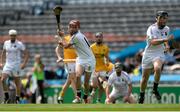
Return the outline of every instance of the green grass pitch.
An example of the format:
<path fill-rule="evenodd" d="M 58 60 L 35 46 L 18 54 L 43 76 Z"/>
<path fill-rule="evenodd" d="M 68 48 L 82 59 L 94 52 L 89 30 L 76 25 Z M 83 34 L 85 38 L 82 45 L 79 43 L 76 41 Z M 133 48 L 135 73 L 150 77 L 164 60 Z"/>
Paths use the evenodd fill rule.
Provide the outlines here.
<path fill-rule="evenodd" d="M 25 112 L 40 111 L 45 112 L 54 111 L 69 111 L 67 112 L 74 111 L 84 111 L 82 112 L 89 111 L 125 111 L 150 111 L 148 112 L 157 111 L 180 111 L 180 104 L 1 104 L 0 107 L 0 111 L 8 112 L 11 111 L 11 112 L 14 111 L 18 112 L 22 111 Z"/>

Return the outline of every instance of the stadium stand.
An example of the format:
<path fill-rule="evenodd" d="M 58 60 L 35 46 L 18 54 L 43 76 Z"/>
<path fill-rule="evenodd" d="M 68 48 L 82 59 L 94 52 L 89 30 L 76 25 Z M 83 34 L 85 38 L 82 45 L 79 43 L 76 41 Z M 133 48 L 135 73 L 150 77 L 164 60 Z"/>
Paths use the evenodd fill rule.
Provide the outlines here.
<path fill-rule="evenodd" d="M 98 4 L 90 5 L 86 4 L 82 6 L 82 5 L 78 4 L 74 5 L 63 5 L 63 10 L 61 19 L 62 23 L 62 25 L 66 26 L 68 22 L 71 18 L 77 18 L 81 21 L 82 25 L 82 31 L 85 32 L 89 32 L 96 33 L 94 32 L 99 31 L 121 35 L 145 35 L 145 33 L 147 26 L 153 22 L 154 20 L 153 16 L 157 10 L 167 10 L 169 13 L 171 18 L 169 20 L 169 26 L 175 28 L 179 27 L 178 18 L 180 14 L 178 14 L 180 7 L 179 8 L 180 3 L 173 0 L 171 3 L 167 3 L 167 1 L 151 3 L 149 4 L 144 1 L 142 2 L 135 2 L 135 3 L 130 0 L 128 1 L 131 3 L 111 4 Z M 12 21 L 11 20 L 9 24 L 13 27 L 17 27 L 17 29 L 20 29 L 20 33 L 25 34 L 32 34 L 36 35 L 38 34 L 45 35 L 54 34 L 55 32 L 56 25 L 53 14 L 52 9 L 48 10 L 44 10 L 44 15 L 39 16 L 27 15 L 23 17 L 22 17 L 21 21 L 15 22 L 17 21 Z M 6 31 L 8 27 L 5 27 L 1 29 L 2 31 L 2 35 L 5 35 L 4 31 Z M 36 6 L 34 2 L 29 2 L 33 4 L 27 6 Z M 40 6 L 43 6 L 43 3 L 40 4 L 36 3 Z M 23 28 L 21 27 L 25 25 L 28 27 Z M 85 0 L 78 0 L 82 2 L 84 1 L 85 3 Z M 71 4 L 70 0 L 67 4 Z M 160 4 L 162 6 L 159 8 Z"/>

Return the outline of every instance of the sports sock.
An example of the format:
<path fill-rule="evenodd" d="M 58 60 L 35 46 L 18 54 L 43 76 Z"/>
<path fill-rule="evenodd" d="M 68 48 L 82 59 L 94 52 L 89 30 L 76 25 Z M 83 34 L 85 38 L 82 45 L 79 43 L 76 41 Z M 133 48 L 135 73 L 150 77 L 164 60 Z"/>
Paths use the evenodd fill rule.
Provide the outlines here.
<path fill-rule="evenodd" d="M 16 96 L 16 101 L 20 101 L 20 97 L 18 96 Z"/>
<path fill-rule="evenodd" d="M 3 94 L 5 95 L 5 99 L 9 99 L 9 94 L 10 93 L 6 92 Z"/>
<path fill-rule="evenodd" d="M 145 92 L 140 92 L 140 97 L 143 98 L 144 98 Z"/>
<path fill-rule="evenodd" d="M 83 99 L 87 99 L 88 95 L 86 94 L 84 94 Z"/>
<path fill-rule="evenodd" d="M 77 95 L 80 99 L 81 97 L 81 90 L 79 88 L 77 91 Z"/>
<path fill-rule="evenodd" d="M 158 85 L 158 83 L 154 82 L 153 87 L 153 91 L 157 91 Z"/>

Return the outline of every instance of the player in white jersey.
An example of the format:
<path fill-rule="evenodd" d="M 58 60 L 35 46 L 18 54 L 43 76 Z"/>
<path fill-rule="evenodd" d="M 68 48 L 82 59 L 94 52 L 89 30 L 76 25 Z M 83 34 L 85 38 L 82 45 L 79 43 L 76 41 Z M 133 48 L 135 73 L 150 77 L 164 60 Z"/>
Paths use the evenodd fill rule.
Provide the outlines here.
<path fill-rule="evenodd" d="M 147 32 L 147 38 L 146 40 L 147 44 L 143 54 L 142 63 L 142 78 L 140 86 L 140 92 L 139 103 L 143 103 L 144 101 L 145 91 L 147 84 L 148 79 L 150 74 L 153 69 L 154 73 L 154 81 L 153 90 L 152 92 L 159 101 L 161 100 L 161 96 L 158 90 L 158 86 L 160 78 L 162 66 L 164 61 L 164 53 L 165 49 L 167 52 L 169 49 L 168 41 L 173 39 L 174 38 L 173 35 L 169 35 L 169 28 L 166 24 L 168 17 L 168 13 L 164 11 L 158 11 L 156 15 L 156 23 L 151 25 L 148 29 Z"/>
<path fill-rule="evenodd" d="M 120 62 L 116 62 L 114 66 L 115 66 L 115 70 L 109 77 L 106 89 L 106 99 L 105 103 L 109 104 L 110 103 L 114 103 L 120 98 L 124 99 L 123 100 L 123 102 L 133 103 L 137 102 L 134 99 L 133 95 L 132 94 L 132 82 L 129 75 L 124 71 L 122 71 L 123 66 Z M 110 90 L 111 85 L 113 88 L 111 92 L 110 94 L 110 92 L 111 88 Z"/>
<path fill-rule="evenodd" d="M 1 80 L 3 83 L 5 97 L 5 101 L 3 102 L 7 103 L 9 98 L 8 89 L 7 85 L 6 84 L 6 79 L 9 77 L 13 77 L 16 85 L 16 103 L 18 103 L 20 95 L 21 80 L 20 79 L 19 72 L 20 74 L 20 69 L 24 69 L 28 60 L 29 55 L 28 54 L 27 50 L 25 48 L 24 44 L 16 39 L 17 35 L 17 31 L 12 29 L 13 30 L 9 30 L 9 32 L 10 40 L 5 41 L 4 43 L 3 50 L 1 56 L 1 67 L 3 67 L 2 76 L 1 75 Z M 24 59 L 22 65 L 21 62 L 21 52 L 24 56 Z M 4 63 L 5 61 L 5 65 Z"/>
<path fill-rule="evenodd" d="M 78 29 L 78 23 L 73 20 L 72 19 L 69 23 L 69 31 L 72 36 L 70 42 L 71 43 L 68 43 L 60 41 L 59 44 L 65 47 L 66 48 L 73 46 L 75 49 L 77 54 L 76 65 L 76 84 L 77 94 L 76 99 L 73 100 L 73 103 L 80 103 L 81 101 L 81 75 L 83 74 L 85 75 L 84 82 L 84 94 L 83 98 L 85 103 L 89 102 L 87 100 L 87 99 L 89 92 L 89 82 L 92 72 L 94 72 L 95 66 L 95 58 L 90 47 L 90 45 L 86 37 Z M 58 33 L 61 34 L 63 33 Z"/>

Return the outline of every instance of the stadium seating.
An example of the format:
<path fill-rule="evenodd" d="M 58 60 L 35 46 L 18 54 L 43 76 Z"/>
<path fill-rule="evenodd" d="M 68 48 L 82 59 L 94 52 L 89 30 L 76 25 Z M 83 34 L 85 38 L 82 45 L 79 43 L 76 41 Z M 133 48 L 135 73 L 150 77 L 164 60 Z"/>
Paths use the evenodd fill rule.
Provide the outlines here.
<path fill-rule="evenodd" d="M 168 11 L 170 15 L 169 22 L 169 26 L 176 28 L 180 26 L 180 24 L 177 22 L 180 15 L 179 13 L 180 7 L 180 3 L 176 2 L 172 2 L 176 0 L 174 0 L 170 3 L 167 4 L 165 0 L 163 3 L 160 2 L 156 4 L 154 3 L 147 4 L 142 0 L 143 2 L 132 4 L 105 4 L 83 5 L 64 5 L 63 8 L 64 9 L 62 13 L 61 19 L 62 25 L 67 26 L 68 21 L 73 18 L 78 18 L 81 22 L 82 31 L 85 32 L 91 32 L 93 33 L 99 31 L 110 33 L 113 33 L 119 35 L 145 35 L 146 30 L 147 28 L 154 20 L 155 11 L 160 10 L 166 10 Z M 10 21 L 10 25 L 16 29 L 20 29 L 20 33 L 25 34 L 30 34 L 35 35 L 39 34 L 44 35 L 50 35 L 55 33 L 56 23 L 55 18 L 53 15 L 52 9 L 48 10 L 44 10 L 44 15 L 37 16 L 29 15 L 24 16 L 20 21 Z M 1 28 L 2 32 L 1 32 L 4 36 L 5 34 L 5 30 L 7 30 L 6 26 Z M 44 3 L 37 3 L 38 5 L 42 5 Z M 81 1 L 85 2 L 85 0 L 79 0 L 79 2 Z M 93 1 L 91 0 L 87 0 L 91 2 Z M 104 3 L 108 1 L 104 0 Z M 129 0 L 129 3 L 133 1 Z M 31 4 L 36 4 L 32 2 Z M 28 27 L 23 27 L 25 25 Z M 118 0 L 114 0 L 114 2 L 116 1 Z M 160 8 L 158 7 L 161 6 Z"/>

